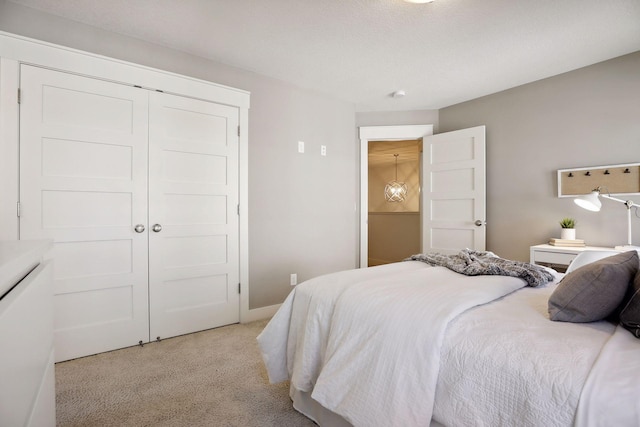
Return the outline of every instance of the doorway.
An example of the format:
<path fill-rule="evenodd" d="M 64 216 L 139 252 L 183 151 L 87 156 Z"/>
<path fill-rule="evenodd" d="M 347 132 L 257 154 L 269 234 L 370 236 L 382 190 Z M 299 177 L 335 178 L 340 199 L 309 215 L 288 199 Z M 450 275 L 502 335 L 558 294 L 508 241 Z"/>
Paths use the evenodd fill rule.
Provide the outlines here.
<path fill-rule="evenodd" d="M 420 252 L 420 182 L 422 139 L 398 141 L 370 141 L 368 160 L 368 191 L 369 195 L 368 208 L 368 267 L 396 262 Z"/>
<path fill-rule="evenodd" d="M 403 152 L 406 155 L 417 147 L 421 146 L 422 138 L 433 134 L 433 125 L 407 125 L 405 126 L 382 126 L 360 127 L 359 132 L 361 144 L 360 210 L 360 267 L 366 267 L 370 265 L 370 258 L 373 265 L 384 263 L 385 257 L 394 258 L 398 257 L 405 249 L 386 243 L 387 248 L 382 248 L 382 252 L 373 252 L 374 247 L 379 247 L 378 241 L 392 242 L 396 240 L 393 235 L 397 233 L 398 240 L 411 229 L 410 223 L 413 216 L 420 225 L 420 214 L 419 208 L 412 211 L 411 207 L 403 213 L 401 206 L 397 205 L 390 209 L 392 213 L 376 212 L 375 206 L 380 204 L 380 196 L 384 202 L 384 184 L 379 192 L 372 184 L 370 187 L 370 151 L 373 155 L 372 163 L 387 161 L 387 165 L 381 167 L 381 171 L 386 177 L 392 170 L 395 178 L 395 154 L 399 154 L 398 159 L 398 180 L 406 179 L 403 174 L 404 168 L 412 163 L 403 164 Z M 369 252 L 370 230 L 370 197 L 374 207 L 374 214 L 371 218 L 371 229 L 375 234 L 378 229 L 379 235 L 374 236 L 371 258 Z M 412 187 L 419 207 L 420 202 L 419 185 Z M 418 227 L 418 253 L 420 250 L 420 238 L 421 234 Z M 408 194 L 407 201 L 412 196 L 408 187 Z M 396 227 L 393 223 L 409 225 Z M 388 178 L 379 177 L 378 180 L 391 178 L 390 174 Z M 394 238 L 389 240 L 389 234 Z"/>

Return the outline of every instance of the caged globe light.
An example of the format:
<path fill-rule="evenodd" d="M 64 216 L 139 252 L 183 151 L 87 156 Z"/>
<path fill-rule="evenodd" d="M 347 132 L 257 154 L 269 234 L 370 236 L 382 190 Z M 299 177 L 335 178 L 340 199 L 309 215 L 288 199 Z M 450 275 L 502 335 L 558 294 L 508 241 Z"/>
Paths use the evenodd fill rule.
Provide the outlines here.
<path fill-rule="evenodd" d="M 407 193 L 407 187 L 405 183 L 397 181 L 397 168 L 398 154 L 394 154 L 395 158 L 395 179 L 386 184 L 384 191 L 385 199 L 389 202 L 402 202 L 405 200 Z"/>

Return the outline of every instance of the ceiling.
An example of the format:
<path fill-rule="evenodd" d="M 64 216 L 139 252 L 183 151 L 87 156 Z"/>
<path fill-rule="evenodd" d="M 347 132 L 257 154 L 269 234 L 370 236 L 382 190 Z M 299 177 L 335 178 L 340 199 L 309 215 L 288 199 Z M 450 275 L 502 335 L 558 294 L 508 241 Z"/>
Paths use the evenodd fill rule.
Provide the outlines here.
<path fill-rule="evenodd" d="M 437 0 L 428 4 L 413 4 L 398 0 L 34 0 L 10 0 L 16 3 L 104 29 L 130 36 L 292 83 L 354 104 L 356 111 L 379 111 L 437 109 L 640 50 L 640 0 Z M 390 94 L 403 89 L 407 95 L 396 99 Z"/>

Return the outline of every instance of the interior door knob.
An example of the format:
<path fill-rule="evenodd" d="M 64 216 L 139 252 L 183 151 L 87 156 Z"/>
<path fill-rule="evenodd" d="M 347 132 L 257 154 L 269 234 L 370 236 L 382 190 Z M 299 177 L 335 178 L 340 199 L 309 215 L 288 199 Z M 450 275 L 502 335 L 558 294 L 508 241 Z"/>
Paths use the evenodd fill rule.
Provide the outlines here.
<path fill-rule="evenodd" d="M 134 228 L 135 232 L 140 233 L 144 232 L 145 230 L 145 226 L 142 224 L 137 224 Z"/>
<path fill-rule="evenodd" d="M 485 225 L 486 225 L 486 221 L 476 220 L 474 224 L 479 227 Z"/>
<path fill-rule="evenodd" d="M 159 224 L 155 224 L 152 226 L 152 230 L 157 233 L 158 231 L 159 233 L 162 229 L 162 226 Z"/>

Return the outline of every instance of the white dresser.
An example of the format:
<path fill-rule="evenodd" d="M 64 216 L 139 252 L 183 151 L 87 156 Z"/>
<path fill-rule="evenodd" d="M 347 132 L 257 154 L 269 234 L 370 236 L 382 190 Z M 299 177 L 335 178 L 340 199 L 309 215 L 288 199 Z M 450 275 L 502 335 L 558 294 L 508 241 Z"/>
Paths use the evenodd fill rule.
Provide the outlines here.
<path fill-rule="evenodd" d="M 55 391 L 53 337 L 53 298 L 51 261 L 42 262 L 43 256 L 51 246 L 50 241 L 0 241 L 0 425 L 4 427 L 23 426 L 44 427 L 55 426 Z"/>

